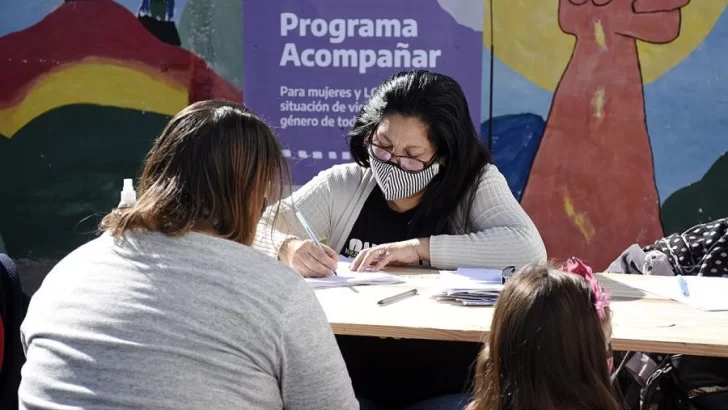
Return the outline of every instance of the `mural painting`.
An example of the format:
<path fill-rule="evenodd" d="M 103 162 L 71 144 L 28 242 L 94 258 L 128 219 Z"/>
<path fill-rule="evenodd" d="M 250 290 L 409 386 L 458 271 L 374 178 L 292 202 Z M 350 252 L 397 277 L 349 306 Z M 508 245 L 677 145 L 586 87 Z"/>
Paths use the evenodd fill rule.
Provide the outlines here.
<path fill-rule="evenodd" d="M 521 203 L 542 230 L 581 238 L 580 246 L 553 238 L 548 245 L 552 253 L 563 255 L 573 252 L 584 255 L 596 243 L 607 241 L 614 244 L 601 250 L 607 258 L 619 253 L 624 243 L 653 241 L 663 236 L 659 212 L 659 201 L 655 183 L 651 148 L 646 123 L 641 75 L 636 40 L 662 44 L 672 42 L 680 32 L 680 8 L 687 4 L 687 0 L 672 3 L 658 2 L 651 8 L 634 10 L 629 2 L 615 1 L 600 7 L 590 1 L 579 4 L 572 0 L 560 0 L 559 5 L 559 24 L 563 31 L 577 38 L 571 59 L 556 90 L 539 151 L 535 159 Z M 580 175 L 588 174 L 596 168 L 605 183 L 584 185 Z M 594 201 L 599 196 L 616 199 L 609 202 Z M 622 226 L 611 225 L 614 220 L 621 220 Z"/>
<path fill-rule="evenodd" d="M 16 257 L 58 258 L 93 235 L 98 218 L 116 204 L 122 178 L 135 176 L 152 139 L 158 134 L 169 117 L 191 102 L 217 97 L 242 101 L 242 90 L 215 71 L 211 64 L 193 51 L 180 47 L 181 41 L 174 17 L 175 1 L 147 0 L 121 3 L 108 0 L 86 1 L 47 1 L 49 9 L 43 16 L 30 16 L 30 10 L 18 10 L 25 4 L 15 3 L 12 10 L 2 10 L 34 21 L 26 27 L 7 33 L 0 38 L 0 181 L 4 194 L 0 206 L 0 232 L 7 251 Z M 203 19 L 187 16 L 188 25 L 195 26 Z M 194 36 L 184 35 L 182 39 L 195 40 Z"/>
<path fill-rule="evenodd" d="M 532 131 L 539 125 L 533 114 L 508 113 L 522 121 L 530 119 L 531 127 L 518 126 L 511 118 L 510 141 L 504 143 L 496 128 L 495 156 L 507 171 L 516 168 L 518 183 L 514 188 L 513 176 L 509 176 L 512 188 L 544 237 L 550 257 L 557 258 L 579 255 L 598 268 L 604 268 L 631 243 L 648 244 L 668 233 L 711 219 L 685 215 L 683 224 L 663 223 L 673 215 L 661 216 L 661 199 L 668 205 L 666 189 L 658 193 L 659 171 L 654 165 L 655 147 L 669 144 L 671 135 L 647 120 L 643 83 L 657 81 L 705 40 L 725 8 L 725 2 L 696 2 L 690 6 L 688 0 L 659 1 L 641 0 L 561 0 L 545 6 L 527 11 L 522 3 L 513 3 L 493 10 L 495 57 L 527 77 L 528 84 L 519 79 L 510 88 L 520 87 L 523 94 L 542 95 L 540 111 L 548 115 L 540 138 Z M 696 135 L 681 135 L 684 144 L 695 144 L 704 170 L 717 159 L 715 154 L 728 150 L 728 129 L 724 126 L 713 132 L 722 132 L 724 137 L 712 136 L 706 141 L 695 139 Z M 668 96 L 659 104 L 667 114 L 679 108 L 681 121 L 689 123 L 699 106 L 688 106 L 678 98 Z M 725 188 L 717 188 L 693 200 L 693 205 L 725 199 Z M 500 83 L 508 80 L 494 75 L 495 108 L 510 96 L 498 94 Z M 724 201 L 711 217 L 728 216 L 728 206 Z M 526 108 L 530 101 L 508 101 L 509 109 Z M 521 15 L 526 15 L 525 24 L 508 25 Z M 713 122 L 721 123 L 728 113 L 723 107 L 723 117 L 714 117 Z M 538 90 L 535 85 L 554 91 L 551 95 Z M 688 82 L 697 83 L 705 79 L 691 76 Z M 717 64 L 702 70 L 718 72 Z M 514 152 L 507 152 L 513 146 L 522 147 Z M 493 126 L 504 117 L 495 116 Z M 491 42 L 486 29 L 486 46 Z M 548 110 L 542 107 L 547 100 L 550 104 Z M 726 96 L 718 96 L 725 104 Z"/>
<path fill-rule="evenodd" d="M 728 0 L 550 0 L 546 1 L 426 0 L 436 3 L 463 27 L 482 32 L 481 135 L 492 147 L 497 163 L 514 193 L 539 226 L 551 257 L 560 258 L 576 255 L 601 269 L 631 243 L 649 243 L 657 237 L 728 215 L 728 57 Z M 218 2 L 211 0 L 41 0 L 32 2 L 0 2 L 0 245 L 16 258 L 57 259 L 92 236 L 97 219 L 117 203 L 122 178 L 134 176 L 150 144 L 170 116 L 192 101 L 216 97 L 243 100 L 243 1 Z"/>

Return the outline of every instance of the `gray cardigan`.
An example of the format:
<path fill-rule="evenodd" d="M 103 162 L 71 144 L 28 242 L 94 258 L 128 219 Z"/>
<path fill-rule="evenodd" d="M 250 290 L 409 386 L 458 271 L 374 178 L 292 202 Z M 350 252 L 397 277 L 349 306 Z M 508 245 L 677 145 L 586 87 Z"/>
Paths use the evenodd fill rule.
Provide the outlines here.
<path fill-rule="evenodd" d="M 444 269 L 453 269 L 459 267 L 476 267 L 503 268 L 511 265 L 522 266 L 529 263 L 546 261 L 546 252 L 543 242 L 534 224 L 513 196 L 504 178 L 495 165 L 487 165 L 484 169 L 482 178 L 478 186 L 468 222 L 473 232 L 458 231 L 456 235 L 439 235 L 430 237 L 430 262 L 433 267 Z M 342 250 L 350 232 L 376 182 L 370 169 L 354 164 L 336 165 L 322 172 L 283 201 L 276 215 L 276 207 L 271 207 L 266 211 L 257 228 L 255 248 L 273 257 L 277 257 L 280 247 L 285 240 L 292 237 L 308 238 L 305 232 L 293 213 L 294 205 L 303 214 L 314 231 L 320 238 L 327 238 L 327 242 L 337 253 Z M 465 213 L 462 203 L 452 228 L 460 230 Z"/>

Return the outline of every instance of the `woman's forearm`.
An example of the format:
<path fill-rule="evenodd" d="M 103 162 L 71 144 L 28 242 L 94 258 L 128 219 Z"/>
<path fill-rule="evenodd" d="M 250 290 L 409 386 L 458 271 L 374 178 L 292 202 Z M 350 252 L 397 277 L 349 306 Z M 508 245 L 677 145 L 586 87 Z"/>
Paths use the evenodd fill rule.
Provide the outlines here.
<path fill-rule="evenodd" d="M 418 238 L 416 240 L 415 249 L 419 257 L 420 261 L 430 261 L 430 238 Z"/>

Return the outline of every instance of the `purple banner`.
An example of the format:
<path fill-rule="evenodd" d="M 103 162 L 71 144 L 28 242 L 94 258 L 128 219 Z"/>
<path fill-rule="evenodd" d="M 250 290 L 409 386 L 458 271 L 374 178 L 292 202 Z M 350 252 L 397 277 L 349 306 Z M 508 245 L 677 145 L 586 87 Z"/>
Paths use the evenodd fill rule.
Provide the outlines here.
<path fill-rule="evenodd" d="M 460 25 L 440 4 L 448 2 L 433 0 L 349 0 L 262 0 L 244 2 L 244 102 L 270 124 L 280 139 L 291 166 L 294 184 L 301 185 L 321 171 L 337 163 L 351 162 L 345 138 L 353 123 L 354 118 L 374 87 L 393 74 L 402 70 L 425 69 L 453 76 L 465 90 L 473 120 L 479 130 L 482 62 L 482 32 Z"/>

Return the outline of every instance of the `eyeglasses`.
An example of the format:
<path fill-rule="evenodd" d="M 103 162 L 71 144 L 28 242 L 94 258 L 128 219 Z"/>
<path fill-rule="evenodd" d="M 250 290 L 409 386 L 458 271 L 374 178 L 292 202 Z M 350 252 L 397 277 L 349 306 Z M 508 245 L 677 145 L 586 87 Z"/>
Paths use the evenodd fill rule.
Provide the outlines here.
<path fill-rule="evenodd" d="M 409 156 L 395 155 L 391 151 L 380 146 L 372 142 L 368 142 L 369 153 L 373 158 L 382 162 L 393 163 L 397 164 L 402 170 L 412 172 L 419 172 L 431 166 L 435 161 L 437 157 L 433 157 L 430 161 L 426 162 Z"/>

